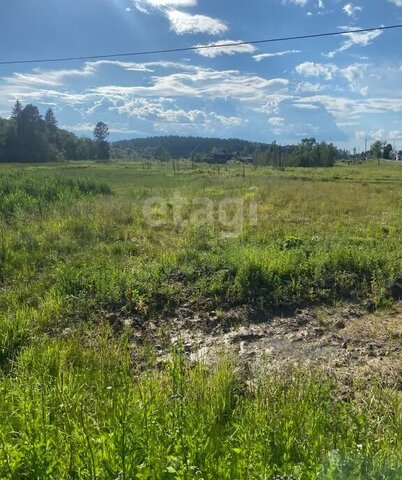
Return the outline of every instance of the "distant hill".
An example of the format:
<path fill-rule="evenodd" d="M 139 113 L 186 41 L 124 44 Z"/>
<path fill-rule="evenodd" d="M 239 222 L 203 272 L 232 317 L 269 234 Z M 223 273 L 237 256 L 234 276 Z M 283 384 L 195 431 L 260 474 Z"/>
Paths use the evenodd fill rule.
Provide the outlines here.
<path fill-rule="evenodd" d="M 265 149 L 269 146 L 266 144 L 238 139 L 226 139 L 214 138 L 171 136 L 157 136 L 153 137 L 118 141 L 112 144 L 112 148 L 115 156 L 129 157 L 136 153 L 154 155 L 163 150 L 173 157 L 189 157 L 192 153 L 209 154 L 213 149 L 222 151 L 233 152 L 251 153 L 257 149 Z"/>

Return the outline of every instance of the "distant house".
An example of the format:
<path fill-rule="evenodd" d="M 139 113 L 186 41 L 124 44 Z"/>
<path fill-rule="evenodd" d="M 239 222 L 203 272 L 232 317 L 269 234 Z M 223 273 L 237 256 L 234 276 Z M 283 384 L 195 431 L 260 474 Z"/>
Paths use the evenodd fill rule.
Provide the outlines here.
<path fill-rule="evenodd" d="M 221 164 L 226 163 L 233 159 L 236 153 L 232 153 L 226 150 L 216 150 L 213 154 L 213 162 L 215 163 L 219 163 Z"/>
<path fill-rule="evenodd" d="M 242 156 L 240 159 L 241 162 L 245 163 L 250 164 L 254 162 L 254 160 L 252 156 Z"/>

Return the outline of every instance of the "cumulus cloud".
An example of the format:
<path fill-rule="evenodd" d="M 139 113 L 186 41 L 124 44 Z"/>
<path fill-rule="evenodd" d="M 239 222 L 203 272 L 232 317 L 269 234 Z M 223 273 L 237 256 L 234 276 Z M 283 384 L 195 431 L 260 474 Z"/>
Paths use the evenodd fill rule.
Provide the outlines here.
<path fill-rule="evenodd" d="M 191 127 L 196 125 L 203 128 L 211 131 L 218 126 L 229 129 L 239 127 L 245 123 L 247 123 L 247 119 L 243 119 L 235 116 L 228 116 L 212 112 L 207 113 L 198 109 L 187 109 L 178 107 L 173 99 L 160 97 L 162 98 L 136 98 L 126 99 L 123 104 L 114 108 L 120 114 L 151 122 L 156 126 L 164 130 L 171 125 L 180 125 L 185 128 Z"/>
<path fill-rule="evenodd" d="M 300 74 L 309 77 L 318 77 L 322 76 L 327 80 L 331 80 L 336 72 L 338 71 L 338 67 L 333 64 L 323 64 L 312 62 L 305 62 L 296 66 L 296 71 Z"/>
<path fill-rule="evenodd" d="M 325 87 L 325 86 L 318 83 L 305 82 L 301 82 L 297 84 L 296 89 L 295 88 L 296 93 L 317 92 L 318 92 L 322 91 Z"/>
<path fill-rule="evenodd" d="M 224 40 L 213 43 L 213 48 L 203 48 L 209 45 L 195 45 L 198 47 L 204 47 L 196 52 L 200 55 L 209 58 L 214 58 L 221 55 L 233 55 L 239 53 L 254 53 L 257 49 L 252 45 L 248 44 L 238 45 L 234 45 L 234 44 L 243 42 L 240 40 L 237 41 L 233 40 Z M 224 45 L 227 44 L 232 44 L 231 46 L 227 46 L 219 47 L 219 45 Z"/>
<path fill-rule="evenodd" d="M 361 84 L 365 79 L 365 73 L 368 67 L 368 64 L 360 64 L 356 63 L 349 66 L 345 68 L 340 70 L 341 75 L 348 81 L 351 91 L 359 93 L 366 97 L 368 91 L 368 87 Z"/>
<path fill-rule="evenodd" d="M 179 35 L 187 34 L 206 33 L 204 34 L 217 35 L 225 32 L 229 29 L 225 23 L 218 19 L 202 15 L 195 15 L 187 13 L 174 9 L 166 10 L 166 15 L 169 20 L 172 30 Z"/>
<path fill-rule="evenodd" d="M 301 50 L 285 50 L 287 51 L 273 52 L 271 53 L 267 53 L 255 55 L 252 57 L 258 62 L 262 61 L 264 59 L 291 54 L 301 53 Z"/>
<path fill-rule="evenodd" d="M 368 93 L 368 88 L 366 84 L 366 72 L 369 66 L 368 64 L 358 63 L 352 64 L 345 68 L 341 68 L 336 65 L 331 63 L 327 64 L 322 64 L 311 62 L 305 62 L 295 67 L 298 73 L 307 77 L 322 77 L 326 80 L 332 80 L 336 75 L 344 78 L 348 83 L 349 87 L 352 92 L 359 93 L 365 97 Z M 297 85 L 296 89 L 296 93 L 320 91 L 324 88 L 318 84 L 312 84 L 308 82 L 302 82 Z"/>
<path fill-rule="evenodd" d="M 128 99 L 121 105 L 115 108 L 118 113 L 141 119 L 155 121 L 173 123 L 202 123 L 205 121 L 206 117 L 205 113 L 198 109 L 186 110 L 172 106 L 172 100 L 163 98 L 150 99 L 142 98 L 131 98 L 133 99 Z"/>
<path fill-rule="evenodd" d="M 248 120 L 247 119 L 243 119 L 239 117 L 233 116 L 227 116 L 216 114 L 215 112 L 211 112 L 211 117 L 215 119 L 221 123 L 224 127 L 239 127 L 243 124 L 248 122 Z"/>
<path fill-rule="evenodd" d="M 261 113 L 272 115 L 279 115 L 280 105 L 287 100 L 292 100 L 294 96 L 277 93 L 265 95 L 264 102 L 255 107 L 254 111 Z"/>
<path fill-rule="evenodd" d="M 224 21 L 204 15 L 190 13 L 182 11 L 181 8 L 189 7 L 193 7 L 197 5 L 197 0 L 134 0 L 134 4 L 137 9 L 143 13 L 149 14 L 151 9 L 156 9 L 160 11 L 166 16 L 170 23 L 170 29 L 179 35 L 203 33 L 213 35 L 224 33 L 228 28 Z"/>
<path fill-rule="evenodd" d="M 357 13 L 362 11 L 364 9 L 360 6 L 356 6 L 351 3 L 347 3 L 343 8 L 344 13 L 349 16 L 353 16 Z"/>
<path fill-rule="evenodd" d="M 402 0 L 388 0 L 391 2 L 400 7 L 402 7 Z"/>

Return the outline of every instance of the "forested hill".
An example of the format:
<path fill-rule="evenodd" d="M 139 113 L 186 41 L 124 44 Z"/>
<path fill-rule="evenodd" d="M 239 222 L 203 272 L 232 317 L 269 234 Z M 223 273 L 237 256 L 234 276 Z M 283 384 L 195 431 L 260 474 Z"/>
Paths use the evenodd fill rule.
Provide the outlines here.
<path fill-rule="evenodd" d="M 224 150 L 230 152 L 243 152 L 250 153 L 258 149 L 265 150 L 269 146 L 266 144 L 253 142 L 237 139 L 226 139 L 214 138 L 171 136 L 157 136 L 153 137 L 119 141 L 113 143 L 113 148 L 114 152 L 120 151 L 121 155 L 125 157 L 137 154 L 146 154 L 153 155 L 159 150 L 165 151 L 170 155 L 174 157 L 190 157 L 193 151 L 200 154 L 209 154 L 213 149 L 220 150 Z"/>

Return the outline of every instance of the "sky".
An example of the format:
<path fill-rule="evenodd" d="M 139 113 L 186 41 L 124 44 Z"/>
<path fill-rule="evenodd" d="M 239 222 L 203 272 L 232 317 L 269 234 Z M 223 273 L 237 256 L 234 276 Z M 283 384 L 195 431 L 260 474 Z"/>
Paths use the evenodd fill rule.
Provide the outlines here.
<path fill-rule="evenodd" d="M 294 143 L 305 137 L 333 142 L 341 147 L 363 149 L 366 138 L 388 140 L 402 150 L 402 29 L 340 35 L 333 37 L 221 48 L 187 52 L 85 61 L 14 65 L 0 65 L 0 116 L 8 117 L 15 100 L 37 104 L 42 114 L 50 106 L 54 109 L 60 125 L 80 135 L 90 136 L 97 120 L 109 124 L 112 140 L 158 135 L 179 135 L 235 137 L 264 142 Z M 402 0 L 357 0 L 352 3 L 343 0 L 0 0 L 0 61 L 75 56 L 88 56 L 194 46 L 347 30 L 402 23 Z"/>

